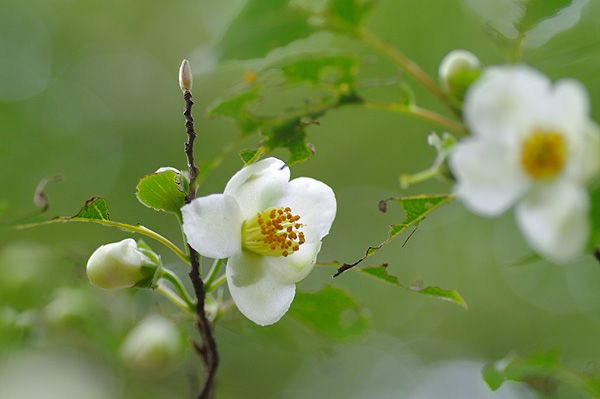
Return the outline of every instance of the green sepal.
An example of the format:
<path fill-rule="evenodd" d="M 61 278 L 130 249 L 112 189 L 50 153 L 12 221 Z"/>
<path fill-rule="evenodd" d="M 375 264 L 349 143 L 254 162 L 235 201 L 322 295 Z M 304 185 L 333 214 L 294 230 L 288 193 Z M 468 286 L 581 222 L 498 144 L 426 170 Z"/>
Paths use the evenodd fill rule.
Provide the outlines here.
<path fill-rule="evenodd" d="M 137 240 L 137 241 L 137 249 L 141 252 L 150 260 L 150 263 L 146 264 L 141 267 L 141 271 L 143 278 L 134 285 L 134 287 L 141 288 L 153 288 L 161 275 L 160 270 L 162 266 L 161 256 L 154 252 L 146 242 L 141 239 Z"/>

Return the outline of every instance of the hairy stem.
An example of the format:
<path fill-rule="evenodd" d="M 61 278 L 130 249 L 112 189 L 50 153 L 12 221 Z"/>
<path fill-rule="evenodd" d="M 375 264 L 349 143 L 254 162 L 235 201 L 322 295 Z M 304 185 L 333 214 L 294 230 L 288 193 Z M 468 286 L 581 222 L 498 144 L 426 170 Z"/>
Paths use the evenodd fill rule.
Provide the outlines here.
<path fill-rule="evenodd" d="M 436 97 L 453 112 L 457 114 L 457 111 L 446 95 L 438 86 L 416 63 L 406 56 L 396 48 L 365 28 L 357 31 L 356 34 L 359 39 L 370 46 L 374 48 L 389 58 L 397 65 L 418 81 L 422 86 Z"/>
<path fill-rule="evenodd" d="M 194 343 L 194 347 L 200 356 L 204 364 L 204 370 L 205 378 L 203 387 L 196 397 L 199 399 L 209 399 L 213 397 L 215 388 L 216 376 L 219 360 L 216 342 L 213 333 L 213 327 L 208 318 L 205 310 L 206 290 L 200 274 L 200 255 L 186 242 L 189 251 L 190 267 L 189 275 L 197 298 L 196 305 L 196 321 L 195 325 L 200 334 L 202 340 L 201 344 Z M 189 191 L 186 195 L 186 203 L 191 202 L 196 196 L 196 180 L 198 176 L 198 169 L 195 163 L 194 156 L 194 141 L 196 137 L 191 111 L 193 103 L 191 93 L 188 89 L 184 91 L 185 108 L 184 112 L 187 137 L 184 147 L 188 166 L 190 183 L 189 186 Z"/>
<path fill-rule="evenodd" d="M 461 134 L 466 134 L 466 129 L 462 124 L 430 110 L 413 105 L 408 105 L 393 103 L 364 102 L 363 105 L 368 108 L 382 110 L 409 115 L 434 123 L 447 129 L 450 131 Z"/>

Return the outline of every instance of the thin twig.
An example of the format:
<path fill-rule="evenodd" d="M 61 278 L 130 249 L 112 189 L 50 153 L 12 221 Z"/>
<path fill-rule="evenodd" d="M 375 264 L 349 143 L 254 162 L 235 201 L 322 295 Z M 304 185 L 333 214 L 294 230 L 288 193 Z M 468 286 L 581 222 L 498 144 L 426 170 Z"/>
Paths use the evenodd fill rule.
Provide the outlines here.
<path fill-rule="evenodd" d="M 196 351 L 202 359 L 205 367 L 204 373 L 205 375 L 204 385 L 197 397 L 199 399 L 209 399 L 213 397 L 215 388 L 216 376 L 219 360 L 216 342 L 213 333 L 213 328 L 205 312 L 205 304 L 206 292 L 204 284 L 200 275 L 200 255 L 186 242 L 188 248 L 191 268 L 189 274 L 195 293 L 197 299 L 196 304 L 196 313 L 197 317 L 195 325 L 200 334 L 202 340 L 202 344 L 194 343 Z M 188 89 L 184 90 L 185 110 L 184 112 L 187 137 L 185 144 L 185 151 L 189 173 L 189 191 L 186 195 L 186 203 L 191 202 L 196 196 L 196 180 L 198 176 L 198 169 L 195 163 L 194 156 L 194 141 L 196 137 L 191 111 L 193 103 L 191 93 Z"/>

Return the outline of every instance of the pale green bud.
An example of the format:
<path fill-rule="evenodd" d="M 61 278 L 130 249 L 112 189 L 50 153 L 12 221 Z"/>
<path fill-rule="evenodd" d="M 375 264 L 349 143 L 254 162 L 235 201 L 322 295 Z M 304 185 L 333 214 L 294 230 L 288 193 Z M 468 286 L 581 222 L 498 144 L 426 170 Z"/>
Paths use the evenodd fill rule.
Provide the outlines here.
<path fill-rule="evenodd" d="M 462 101 L 466 92 L 470 86 L 481 74 L 481 65 L 477 56 L 466 50 L 458 49 L 452 51 L 446 55 L 440 64 L 438 73 L 440 82 L 444 91 L 452 95 L 457 99 Z"/>
<path fill-rule="evenodd" d="M 185 93 L 192 90 L 193 80 L 192 72 L 190 64 L 188 60 L 184 59 L 181 64 L 179 71 L 179 82 L 181 90 Z"/>
<path fill-rule="evenodd" d="M 92 284 L 100 288 L 111 289 L 126 288 L 135 286 L 142 287 L 150 287 L 157 269 L 160 264 L 160 260 L 159 256 L 155 254 L 142 242 L 136 243 L 133 239 L 129 238 L 116 243 L 112 243 L 101 246 L 91 255 L 87 263 L 87 274 L 89 279 Z"/>
<path fill-rule="evenodd" d="M 131 367 L 144 371 L 157 371 L 166 368 L 173 364 L 180 355 L 182 344 L 180 334 L 173 322 L 158 315 L 149 315 L 142 322 L 129 333 L 122 345 L 120 350 L 120 354 L 124 361 Z"/>

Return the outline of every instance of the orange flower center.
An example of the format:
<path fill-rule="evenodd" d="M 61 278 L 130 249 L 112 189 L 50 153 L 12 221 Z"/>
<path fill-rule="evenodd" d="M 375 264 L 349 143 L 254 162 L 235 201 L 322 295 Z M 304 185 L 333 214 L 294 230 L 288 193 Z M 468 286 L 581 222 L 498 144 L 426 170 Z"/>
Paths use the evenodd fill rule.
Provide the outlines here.
<path fill-rule="evenodd" d="M 294 215 L 289 207 L 283 208 L 277 208 L 273 207 L 260 212 L 253 218 L 244 221 L 242 228 L 242 244 L 243 248 L 260 255 L 267 256 L 281 256 L 286 257 L 294 252 L 298 251 L 300 247 L 305 241 L 304 233 L 300 230 L 303 225 L 299 222 L 300 216 Z"/>
<path fill-rule="evenodd" d="M 522 169 L 531 177 L 536 180 L 545 180 L 553 178 L 563 170 L 566 161 L 567 153 L 567 148 L 566 143 L 562 135 L 554 131 L 548 131 L 540 130 L 532 133 L 524 140 L 522 147 L 520 160 Z"/>

